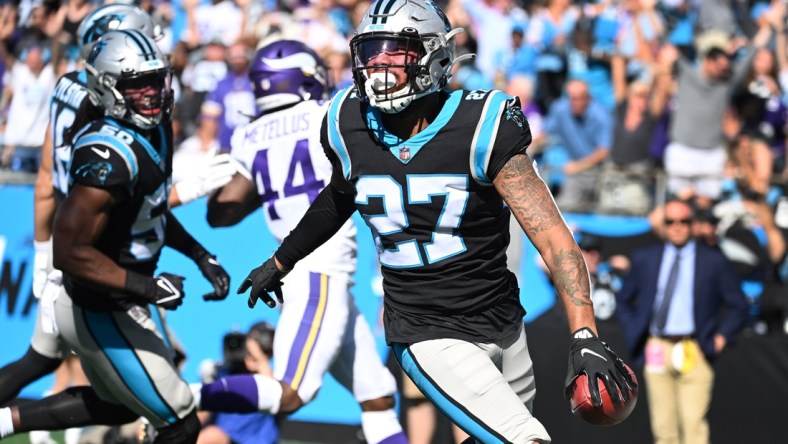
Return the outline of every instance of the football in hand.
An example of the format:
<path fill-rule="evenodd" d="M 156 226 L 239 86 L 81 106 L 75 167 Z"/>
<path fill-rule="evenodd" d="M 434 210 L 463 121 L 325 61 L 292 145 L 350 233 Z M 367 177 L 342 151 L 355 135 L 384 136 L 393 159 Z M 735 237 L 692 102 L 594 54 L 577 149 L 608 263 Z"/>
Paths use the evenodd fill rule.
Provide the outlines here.
<path fill-rule="evenodd" d="M 614 404 L 603 382 L 599 380 L 599 389 L 602 401 L 602 405 L 598 407 L 593 406 L 592 400 L 588 385 L 588 379 L 586 374 L 581 374 L 575 380 L 575 384 L 573 393 L 570 402 L 572 413 L 590 424 L 604 426 L 617 424 L 623 421 L 631 414 L 637 402 L 637 387 L 630 391 L 630 400 L 624 400 L 619 406 Z M 627 370 L 630 374 L 633 380 L 637 382 L 636 376 L 629 366 L 625 365 Z"/>

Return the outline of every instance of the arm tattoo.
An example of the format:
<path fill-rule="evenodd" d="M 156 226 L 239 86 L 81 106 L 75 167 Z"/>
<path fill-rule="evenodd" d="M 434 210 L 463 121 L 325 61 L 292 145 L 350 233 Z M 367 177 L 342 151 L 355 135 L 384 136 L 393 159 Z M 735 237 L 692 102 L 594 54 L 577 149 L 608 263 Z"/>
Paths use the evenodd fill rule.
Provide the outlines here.
<path fill-rule="evenodd" d="M 563 221 L 552 197 L 546 185 L 538 175 L 527 155 L 514 155 L 505 165 L 495 179 L 498 191 L 505 200 L 511 211 L 527 233 L 532 234 L 547 230 L 558 224 L 563 224 Z"/>
<path fill-rule="evenodd" d="M 562 250 L 554 256 L 552 273 L 555 286 L 559 293 L 563 293 L 567 295 L 572 303 L 577 306 L 592 305 L 590 297 L 590 282 L 585 262 L 581 252 L 574 250 Z"/>

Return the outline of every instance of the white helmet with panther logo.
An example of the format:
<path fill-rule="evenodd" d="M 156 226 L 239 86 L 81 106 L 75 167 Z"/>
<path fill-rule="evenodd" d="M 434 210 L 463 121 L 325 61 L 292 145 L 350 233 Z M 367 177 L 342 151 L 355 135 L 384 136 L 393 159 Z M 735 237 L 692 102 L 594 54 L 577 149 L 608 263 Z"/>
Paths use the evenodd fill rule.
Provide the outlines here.
<path fill-rule="evenodd" d="M 171 69 L 168 59 L 163 54 L 154 41 L 138 30 L 109 31 L 96 41 L 86 59 L 85 66 L 88 76 L 88 90 L 92 103 L 102 109 L 107 116 L 126 121 L 139 128 L 148 129 L 155 127 L 161 120 L 163 115 L 169 112 L 172 106 Z"/>
<path fill-rule="evenodd" d="M 353 76 L 360 97 L 383 112 L 396 113 L 406 108 L 413 100 L 435 92 L 447 85 L 451 77 L 451 70 L 454 64 L 473 55 L 466 55 L 455 59 L 453 37 L 464 30 L 460 28 L 453 29 L 443 11 L 430 0 L 378 0 L 366 11 L 350 43 L 351 48 Z M 390 56 L 381 57 L 382 53 Z"/>

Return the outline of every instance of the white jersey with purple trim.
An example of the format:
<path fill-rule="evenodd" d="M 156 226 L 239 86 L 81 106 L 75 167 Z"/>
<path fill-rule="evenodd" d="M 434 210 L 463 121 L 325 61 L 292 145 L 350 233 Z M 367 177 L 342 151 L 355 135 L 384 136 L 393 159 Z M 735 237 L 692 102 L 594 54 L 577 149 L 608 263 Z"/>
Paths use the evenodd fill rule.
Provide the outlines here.
<path fill-rule="evenodd" d="M 305 101 L 285 109 L 260 116 L 250 123 L 235 130 L 231 141 L 232 155 L 241 165 L 240 172 L 256 186 L 268 228 L 280 244 L 296 225 L 322 189 L 330 182 L 332 167 L 325 155 L 320 142 L 320 125 L 327 109 L 327 102 L 317 101 Z M 299 266 L 311 271 L 330 275 L 355 273 L 356 264 L 356 227 L 350 219 L 329 241 L 299 262 Z"/>

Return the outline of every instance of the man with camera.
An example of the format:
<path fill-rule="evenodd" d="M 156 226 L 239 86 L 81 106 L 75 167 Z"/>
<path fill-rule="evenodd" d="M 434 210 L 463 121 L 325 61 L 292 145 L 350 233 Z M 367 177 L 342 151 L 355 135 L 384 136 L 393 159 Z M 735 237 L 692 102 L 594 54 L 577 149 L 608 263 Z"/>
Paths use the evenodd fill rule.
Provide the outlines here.
<path fill-rule="evenodd" d="M 271 361 L 273 353 L 274 326 L 266 322 L 258 322 L 251 327 L 248 333 L 230 332 L 223 337 L 223 362 L 211 365 L 209 371 L 202 375 L 204 383 L 212 382 L 217 377 L 240 374 L 257 374 L 272 377 Z M 203 425 L 197 444 L 228 444 L 232 443 L 243 444 L 275 444 L 279 437 L 279 425 L 276 416 L 264 413 L 211 413 L 204 411 L 198 414 Z"/>

